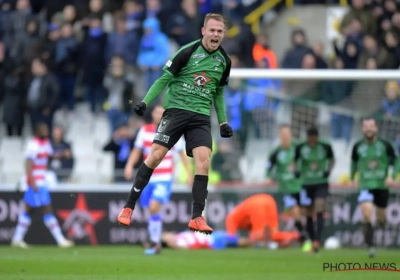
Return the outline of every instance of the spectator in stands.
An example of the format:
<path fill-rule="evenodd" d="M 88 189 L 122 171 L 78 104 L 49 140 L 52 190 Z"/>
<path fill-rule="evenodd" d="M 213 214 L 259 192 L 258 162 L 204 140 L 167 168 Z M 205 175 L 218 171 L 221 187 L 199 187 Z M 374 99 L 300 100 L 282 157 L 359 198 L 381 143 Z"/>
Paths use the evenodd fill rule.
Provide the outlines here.
<path fill-rule="evenodd" d="M 340 102 L 350 97 L 352 91 L 354 86 L 354 82 L 350 81 L 336 80 L 338 81 L 331 80 L 333 81 L 325 81 L 323 84 L 322 99 L 326 104 L 331 105 L 336 105 Z M 350 140 L 353 122 L 352 117 L 348 115 L 334 112 L 331 116 L 331 127 L 332 137 L 335 139 L 344 139 L 348 141 Z M 344 62 L 340 58 L 336 58 L 333 65 L 333 69 L 344 69 Z"/>
<path fill-rule="evenodd" d="M 106 51 L 106 59 L 107 63 L 110 63 L 113 56 L 118 55 L 122 56 L 127 64 L 128 65 L 132 66 L 136 64 L 136 60 L 138 53 L 139 38 L 137 37 L 137 33 L 131 31 L 127 32 L 127 24 L 125 16 L 119 16 L 116 20 L 116 30 L 108 35 L 108 39 Z"/>
<path fill-rule="evenodd" d="M 22 36 L 25 32 L 28 21 L 34 18 L 40 19 L 32 13 L 31 5 L 29 0 L 17 0 L 16 5 L 16 10 L 12 12 L 8 19 L 8 23 L 6 33 L 6 37 L 9 43 L 14 37 Z M 40 22 L 44 25 L 46 23 Z"/>
<path fill-rule="evenodd" d="M 118 128 L 114 133 L 112 138 L 109 143 L 108 143 L 103 147 L 103 151 L 108 152 L 113 152 L 115 156 L 114 165 L 114 182 L 126 182 L 123 172 L 131 150 L 133 147 L 135 137 L 126 124 L 121 124 Z M 143 160 L 139 160 L 135 167 L 135 169 L 139 167 Z"/>
<path fill-rule="evenodd" d="M 324 56 L 323 53 L 324 47 L 322 43 L 323 42 L 318 42 L 313 45 L 312 51 L 316 61 L 316 68 L 319 69 L 324 69 L 328 68 L 328 66 L 324 58 L 322 57 Z"/>
<path fill-rule="evenodd" d="M 142 25 L 144 20 L 146 16 L 143 6 L 139 0 L 126 0 L 124 7 L 125 14 L 127 21 L 127 31 L 132 31 L 136 33 L 136 36 L 140 38 L 142 35 Z"/>
<path fill-rule="evenodd" d="M 167 31 L 167 23 L 171 16 L 171 13 L 174 14 L 174 11 L 169 11 L 164 8 L 164 3 L 166 0 L 163 1 L 159 0 L 146 0 L 146 18 L 156 18 L 160 23 L 160 29 L 162 33 L 166 33 Z M 179 4 L 180 0 L 178 3 L 175 4 Z"/>
<path fill-rule="evenodd" d="M 74 33 L 77 39 L 79 40 L 81 39 L 82 27 L 81 22 L 78 20 L 76 7 L 72 5 L 66 5 L 61 12 L 56 13 L 51 21 L 56 22 L 61 26 L 65 24 L 66 23 L 70 23 L 73 28 Z"/>
<path fill-rule="evenodd" d="M 140 43 L 138 59 L 138 64 L 141 68 L 145 76 L 146 92 L 157 79 L 161 76 L 162 72 L 162 68 L 168 59 L 170 55 L 169 43 L 168 39 L 165 34 L 160 31 L 159 21 L 154 18 L 149 18 L 144 21 L 143 26 L 145 30 L 145 33 Z"/>
<path fill-rule="evenodd" d="M 106 69 L 105 52 L 107 38 L 107 34 L 105 34 L 101 26 L 101 18 L 93 14 L 90 19 L 90 27 L 84 39 L 80 53 L 80 61 L 82 64 L 81 68 L 83 72 L 82 83 L 85 86 L 87 97 L 89 101 L 92 113 L 96 113 L 98 111 L 104 100 L 104 94 L 102 85 Z"/>
<path fill-rule="evenodd" d="M 52 131 L 51 143 L 53 150 L 53 154 L 50 160 L 49 165 L 52 170 L 56 173 L 57 179 L 61 181 L 68 180 L 72 172 L 74 164 L 74 159 L 72 153 L 71 144 L 64 140 L 64 132 L 63 128 L 59 126 L 55 126 Z"/>
<path fill-rule="evenodd" d="M 100 26 L 103 31 L 103 32 L 108 33 L 112 31 L 113 29 L 113 20 L 112 16 L 109 12 L 105 11 L 103 4 L 103 0 L 90 0 L 89 5 L 89 9 L 88 16 L 83 19 L 82 23 L 85 28 L 90 28 L 93 15 L 100 19 Z"/>
<path fill-rule="evenodd" d="M 70 23 L 64 23 L 61 28 L 61 37 L 58 41 L 56 47 L 55 59 L 57 74 L 61 90 L 60 96 L 61 98 L 61 105 L 65 105 L 71 112 L 74 108 L 75 104 L 75 86 L 76 78 L 78 71 L 78 64 L 77 60 L 78 54 L 78 44 L 76 40 L 72 26 Z"/>
<path fill-rule="evenodd" d="M 214 154 L 212 159 L 211 164 L 212 169 L 220 175 L 220 180 L 223 182 L 227 182 L 234 181 L 233 174 L 241 174 L 238 171 L 238 167 L 233 166 L 233 164 L 237 164 L 237 160 L 233 160 L 233 153 L 231 147 L 227 141 L 220 141 L 218 144 L 218 148 L 216 153 Z"/>
<path fill-rule="evenodd" d="M 303 58 L 306 54 L 308 54 L 312 53 L 312 50 L 307 46 L 306 37 L 304 31 L 301 29 L 297 29 L 292 32 L 292 48 L 287 51 L 286 52 L 283 60 L 282 67 L 288 69 L 298 69 L 302 68 L 302 64 Z"/>
<path fill-rule="evenodd" d="M 370 58 L 374 58 L 377 64 L 377 69 L 381 69 L 390 68 L 390 64 L 393 63 L 393 59 L 383 47 L 379 46 L 377 40 L 373 37 L 370 35 L 366 35 L 364 38 L 364 48 L 360 55 L 358 62 L 358 68 L 361 69 L 367 68 L 366 65 L 368 59 Z"/>
<path fill-rule="evenodd" d="M 55 65 L 56 54 L 58 41 L 59 40 L 61 36 L 61 32 L 60 27 L 57 23 L 53 23 L 49 25 L 49 29 L 47 37 L 44 40 L 41 50 L 41 57 L 45 59 L 50 69 L 54 69 Z"/>
<path fill-rule="evenodd" d="M 335 51 L 337 56 L 343 60 L 344 65 L 344 69 L 357 69 L 357 65 L 359 56 L 362 50 L 362 47 L 356 45 L 355 43 L 351 42 L 346 42 L 345 46 L 344 46 L 343 50 L 339 50 L 335 44 Z"/>
<path fill-rule="evenodd" d="M 350 24 L 353 19 L 357 17 L 361 21 L 362 27 L 364 33 L 372 36 L 376 35 L 377 28 L 376 27 L 376 22 L 371 12 L 365 6 L 364 0 L 353 0 L 351 8 L 348 12 L 344 17 L 341 23 L 340 28 L 341 32 L 346 36 L 351 33 L 351 29 Z"/>
<path fill-rule="evenodd" d="M 244 98 L 244 107 L 246 111 L 251 112 L 254 128 L 255 126 L 255 134 L 256 138 L 270 138 L 273 136 L 273 132 L 275 125 L 275 118 L 279 103 L 279 99 L 276 97 L 280 90 L 280 83 L 278 83 L 274 80 L 268 79 L 248 79 L 247 82 L 248 91 Z M 266 69 L 268 63 L 266 59 L 263 59 L 256 63 L 256 67 L 260 69 Z"/>
<path fill-rule="evenodd" d="M 392 30 L 399 35 L 400 35 L 400 12 L 396 12 L 393 16 L 391 20 L 392 26 Z"/>
<path fill-rule="evenodd" d="M 384 42 L 383 42 L 387 52 L 389 53 L 390 57 L 394 57 L 391 64 L 389 60 L 389 64 L 390 68 L 396 69 L 399 68 L 400 64 L 400 50 L 399 39 L 399 35 L 398 35 L 392 31 L 388 31 L 384 36 Z"/>
<path fill-rule="evenodd" d="M 23 68 L 18 65 L 12 64 L 10 65 L 4 65 L 5 67 L 6 74 L 3 81 L 0 76 L 0 80 L 5 84 L 0 89 L 4 95 L 3 106 L 4 106 L 3 117 L 4 124 L 6 125 L 7 135 L 10 136 L 20 136 L 21 138 L 24 124 L 24 118 L 26 111 L 26 84 L 24 80 L 24 75 Z"/>
<path fill-rule="evenodd" d="M 301 64 L 301 68 L 304 69 L 315 69 L 316 67 L 316 59 L 314 55 L 309 53 L 309 54 L 304 55 Z"/>
<path fill-rule="evenodd" d="M 12 0 L 5 0 L 0 2 L 0 40 L 4 40 L 7 39 L 2 37 L 5 37 L 5 33 L 9 30 L 10 27 L 9 26 L 10 21 L 9 20 L 11 13 L 11 7 L 12 9 L 11 3 L 14 1 Z"/>
<path fill-rule="evenodd" d="M 256 64 L 263 60 L 266 60 L 268 69 L 274 69 L 278 68 L 278 64 L 275 52 L 270 48 L 269 39 L 268 35 L 266 34 L 259 34 L 256 38 L 256 42 L 254 45 L 252 55 L 253 53 L 253 58 Z"/>
<path fill-rule="evenodd" d="M 200 38 L 200 31 L 202 24 L 201 19 L 197 11 L 197 4 L 195 0 L 183 0 L 181 4 L 181 9 L 169 18 L 168 24 L 167 33 L 171 38 L 175 40 L 178 45 L 181 46 L 185 45 L 199 38 Z"/>
<path fill-rule="evenodd" d="M 400 94 L 399 86 L 397 82 L 398 81 L 390 81 L 386 83 L 385 92 L 385 97 L 382 103 L 381 113 L 385 118 L 390 119 L 394 117 L 400 117 L 400 103 L 399 92 Z"/>
<path fill-rule="evenodd" d="M 33 77 L 32 81 L 28 85 L 28 106 L 32 128 L 35 128 L 36 124 L 41 122 L 47 124 L 51 131 L 52 127 L 54 113 L 58 107 L 59 103 L 60 89 L 57 81 L 53 74 L 50 73 L 45 61 L 41 58 L 37 58 L 33 60 L 31 69 Z"/>
<path fill-rule="evenodd" d="M 32 45 L 36 45 L 41 43 L 41 38 L 39 32 L 39 23 L 36 18 L 31 18 L 27 23 L 25 32 L 22 32 L 12 38 L 10 42 L 9 49 L 9 54 L 15 63 L 22 63 L 23 59 L 24 59 L 25 55 L 32 46 Z"/>
<path fill-rule="evenodd" d="M 123 58 L 119 56 L 114 56 L 111 61 L 110 70 L 106 76 L 104 80 L 104 86 L 106 90 L 107 94 L 107 105 L 108 115 L 111 127 L 111 131 L 114 132 L 120 124 L 126 122 L 129 117 L 130 110 L 131 106 L 131 100 L 134 99 L 133 94 L 133 85 L 127 78 L 125 74 L 126 70 L 125 63 Z"/>

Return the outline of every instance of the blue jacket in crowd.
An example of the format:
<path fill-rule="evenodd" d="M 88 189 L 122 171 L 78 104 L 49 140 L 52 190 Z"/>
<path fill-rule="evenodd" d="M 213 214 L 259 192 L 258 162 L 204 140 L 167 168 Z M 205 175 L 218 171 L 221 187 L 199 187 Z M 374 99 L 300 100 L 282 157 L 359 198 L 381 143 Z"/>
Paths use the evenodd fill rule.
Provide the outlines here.
<path fill-rule="evenodd" d="M 155 18 L 149 18 L 144 21 L 143 27 L 146 30 L 142 38 L 139 49 L 138 61 L 138 65 L 142 67 L 161 67 L 165 64 L 168 59 L 170 55 L 169 47 L 169 42 L 167 36 L 160 31 L 160 26 L 159 21 Z M 146 31 L 151 30 L 151 32 Z"/>

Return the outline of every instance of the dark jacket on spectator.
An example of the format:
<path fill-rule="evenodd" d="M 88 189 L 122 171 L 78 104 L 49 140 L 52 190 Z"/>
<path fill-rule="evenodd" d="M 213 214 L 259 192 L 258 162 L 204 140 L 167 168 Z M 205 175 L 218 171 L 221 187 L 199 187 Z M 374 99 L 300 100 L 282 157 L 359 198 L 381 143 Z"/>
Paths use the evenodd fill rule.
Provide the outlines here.
<path fill-rule="evenodd" d="M 24 83 L 23 69 L 21 67 L 13 69 L 9 69 L 9 75 L 5 76 L 3 89 L 0 90 L 4 91 L 4 105 L 3 120 L 5 124 L 11 125 L 22 126 L 24 123 L 24 118 L 26 110 L 26 97 L 27 89 L 25 81 Z"/>
<path fill-rule="evenodd" d="M 312 52 L 312 51 L 309 47 L 305 46 L 294 46 L 294 47 L 287 51 L 284 57 L 283 64 L 282 62 L 282 67 L 286 69 L 301 69 L 302 67 L 302 63 L 303 57 L 307 54 L 313 53 Z"/>
<path fill-rule="evenodd" d="M 36 104 L 28 103 L 28 107 L 31 109 L 41 111 L 45 109 L 49 109 L 52 113 L 57 109 L 59 105 L 59 101 L 60 89 L 57 81 L 53 74 L 48 73 L 41 77 L 40 76 L 40 81 L 39 96 Z M 29 88 L 31 82 L 28 86 L 28 94 L 29 92 Z"/>
<path fill-rule="evenodd" d="M 102 84 L 106 69 L 105 52 L 107 40 L 107 36 L 105 33 L 101 33 L 101 35 L 97 36 L 91 36 L 88 34 L 85 35 L 85 38 L 81 46 L 80 55 L 80 61 L 82 64 L 83 79 L 82 81 L 84 85 L 89 85 L 98 86 Z"/>

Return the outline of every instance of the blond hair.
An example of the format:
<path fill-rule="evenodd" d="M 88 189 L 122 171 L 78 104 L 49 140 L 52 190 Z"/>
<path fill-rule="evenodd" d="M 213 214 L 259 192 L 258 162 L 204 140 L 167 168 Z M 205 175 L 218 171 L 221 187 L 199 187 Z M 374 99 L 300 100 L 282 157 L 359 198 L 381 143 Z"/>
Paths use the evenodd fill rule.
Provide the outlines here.
<path fill-rule="evenodd" d="M 225 19 L 222 15 L 214 13 L 209 13 L 207 14 L 206 15 L 204 21 L 204 25 L 202 26 L 206 26 L 207 22 L 211 19 L 213 19 L 217 21 L 224 22 L 222 23 L 226 24 L 226 20 Z"/>

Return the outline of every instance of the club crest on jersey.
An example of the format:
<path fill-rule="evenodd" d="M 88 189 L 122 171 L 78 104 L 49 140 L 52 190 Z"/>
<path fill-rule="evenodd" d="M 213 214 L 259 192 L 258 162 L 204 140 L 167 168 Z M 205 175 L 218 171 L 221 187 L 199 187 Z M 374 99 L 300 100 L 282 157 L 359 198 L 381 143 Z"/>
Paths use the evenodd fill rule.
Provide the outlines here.
<path fill-rule="evenodd" d="M 201 58 L 205 57 L 205 54 L 203 53 L 199 54 L 196 54 L 191 57 L 194 58 L 192 59 Z"/>
<path fill-rule="evenodd" d="M 200 74 L 194 74 L 194 85 L 197 86 L 205 87 L 208 82 L 212 80 L 211 79 L 207 77 L 205 72 L 203 72 L 199 75 Z"/>
<path fill-rule="evenodd" d="M 223 63 L 223 59 L 216 55 L 213 55 L 213 59 L 217 60 L 218 62 Z"/>
<path fill-rule="evenodd" d="M 317 171 L 319 168 L 319 164 L 316 162 L 311 162 L 310 165 L 310 169 L 313 171 Z"/>
<path fill-rule="evenodd" d="M 370 162 L 369 160 L 368 166 L 370 170 L 373 170 L 377 168 L 379 164 L 378 163 L 376 160 L 371 160 Z"/>
<path fill-rule="evenodd" d="M 170 120 L 161 120 L 161 121 L 158 127 L 157 132 L 161 133 L 162 132 L 164 131 L 168 124 L 169 124 Z"/>

